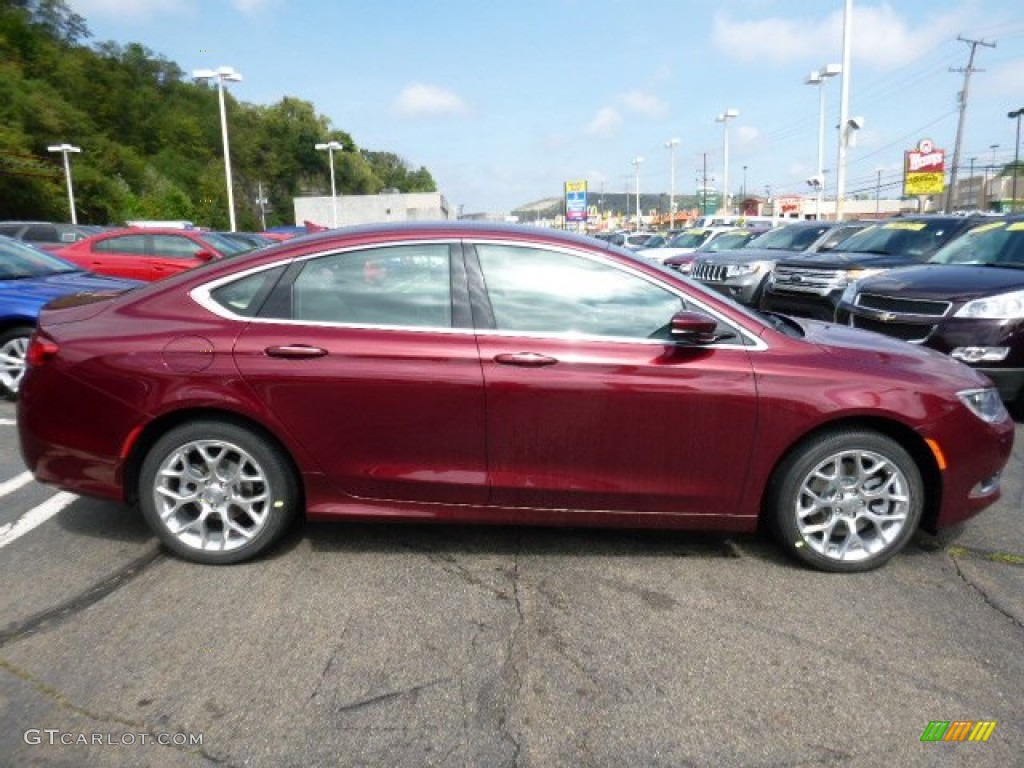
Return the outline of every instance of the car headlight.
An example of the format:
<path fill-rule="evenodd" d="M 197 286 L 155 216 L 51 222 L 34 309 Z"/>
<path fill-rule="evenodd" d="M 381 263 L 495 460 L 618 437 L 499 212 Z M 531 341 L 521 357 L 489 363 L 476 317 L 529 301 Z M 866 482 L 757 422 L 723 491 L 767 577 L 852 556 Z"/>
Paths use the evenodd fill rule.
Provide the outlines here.
<path fill-rule="evenodd" d="M 992 388 L 964 390 L 957 393 L 959 398 L 969 410 L 982 420 L 988 423 L 996 423 L 1009 417 L 1006 409 L 996 389 Z"/>
<path fill-rule="evenodd" d="M 743 264 L 731 264 L 726 267 L 726 277 L 742 277 L 747 275 L 756 274 L 766 269 L 767 266 L 765 262 L 752 262 Z"/>
<path fill-rule="evenodd" d="M 1024 317 L 1024 291 L 1015 291 L 1007 293 L 973 300 L 968 302 L 955 313 L 955 317 L 965 318 L 1003 320 L 1008 319 L 1016 319 Z"/>

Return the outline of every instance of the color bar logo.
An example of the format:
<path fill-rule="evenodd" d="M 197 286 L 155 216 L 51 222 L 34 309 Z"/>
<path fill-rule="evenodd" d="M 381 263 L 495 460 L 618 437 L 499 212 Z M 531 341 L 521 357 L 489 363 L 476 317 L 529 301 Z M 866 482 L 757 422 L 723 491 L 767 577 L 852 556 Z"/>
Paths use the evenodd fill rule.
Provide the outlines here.
<path fill-rule="evenodd" d="M 997 723 L 996 721 L 930 721 L 919 740 L 923 742 L 961 742 L 965 741 L 978 742 L 984 742 L 988 741 Z"/>

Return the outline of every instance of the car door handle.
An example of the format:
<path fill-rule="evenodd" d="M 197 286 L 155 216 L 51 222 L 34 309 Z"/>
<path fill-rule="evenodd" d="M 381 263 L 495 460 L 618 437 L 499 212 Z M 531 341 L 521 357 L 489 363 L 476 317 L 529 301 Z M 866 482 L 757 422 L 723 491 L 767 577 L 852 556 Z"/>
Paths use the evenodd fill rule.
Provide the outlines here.
<path fill-rule="evenodd" d="M 327 350 L 313 346 L 296 344 L 296 345 L 273 346 L 266 348 L 265 352 L 268 356 L 273 357 L 291 359 L 300 359 L 321 357 L 327 355 Z"/>
<path fill-rule="evenodd" d="M 499 364 L 523 367 L 543 367 L 553 365 L 559 361 L 555 358 L 537 353 L 527 352 L 521 352 L 519 353 L 505 353 L 497 355 L 493 360 Z"/>

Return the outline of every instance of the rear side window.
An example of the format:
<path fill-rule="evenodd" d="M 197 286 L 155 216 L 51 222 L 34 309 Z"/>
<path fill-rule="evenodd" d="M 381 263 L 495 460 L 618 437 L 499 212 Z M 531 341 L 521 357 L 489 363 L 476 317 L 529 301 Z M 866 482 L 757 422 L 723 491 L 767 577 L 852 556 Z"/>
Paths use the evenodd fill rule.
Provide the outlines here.
<path fill-rule="evenodd" d="M 146 235 L 139 234 L 137 235 L 133 234 L 105 239 L 92 244 L 92 250 L 96 252 L 122 254 L 146 254 Z"/>
<path fill-rule="evenodd" d="M 252 317 L 256 315 L 265 298 L 270 292 L 286 267 L 282 266 L 247 276 L 233 282 L 221 286 L 210 293 L 212 299 L 233 313 L 247 317 Z"/>
<path fill-rule="evenodd" d="M 51 225 L 32 225 L 26 229 L 22 239 L 33 242 L 38 242 L 55 243 L 60 242 L 56 226 Z"/>
<path fill-rule="evenodd" d="M 450 246 L 442 243 L 387 246 L 326 255 L 307 261 L 292 285 L 292 315 L 294 320 L 318 322 L 395 327 L 422 327 L 451 328 L 452 321 Z"/>

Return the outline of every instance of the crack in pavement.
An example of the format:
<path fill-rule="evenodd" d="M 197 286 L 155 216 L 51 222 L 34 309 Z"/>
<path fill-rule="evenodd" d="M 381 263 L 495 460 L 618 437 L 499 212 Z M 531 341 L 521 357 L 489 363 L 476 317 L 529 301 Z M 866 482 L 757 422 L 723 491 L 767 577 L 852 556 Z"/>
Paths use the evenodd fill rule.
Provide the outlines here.
<path fill-rule="evenodd" d="M 422 691 L 436 686 L 450 682 L 455 678 L 449 676 L 432 680 L 412 687 L 396 691 L 388 692 L 337 707 L 333 710 L 338 713 L 348 713 L 408 695 L 416 695 Z"/>
<path fill-rule="evenodd" d="M 200 756 L 214 764 L 232 768 L 234 764 L 223 758 L 211 754 L 201 747 L 181 745 L 170 743 L 160 743 L 157 732 L 151 729 L 145 720 L 133 720 L 110 713 L 98 712 L 73 702 L 69 697 L 58 689 L 6 659 L 0 658 L 0 668 L 28 685 L 39 694 L 53 701 L 58 708 L 75 714 L 97 723 L 109 726 L 122 726 L 151 737 L 151 743 L 190 755 Z M 170 727 L 158 733 L 176 732 L 181 733 L 187 732 L 182 728 Z"/>
<path fill-rule="evenodd" d="M 517 666 L 519 637 L 525 625 L 525 616 L 522 598 L 519 565 L 521 546 L 521 537 L 517 534 L 511 574 L 512 580 L 513 603 L 516 611 L 516 623 L 509 636 L 503 674 L 507 681 L 509 692 L 507 696 L 508 703 L 498 721 L 498 730 L 513 746 L 512 766 L 520 765 L 522 746 L 520 739 L 513 734 L 509 727 L 510 716 L 515 704 L 521 697 L 523 686 L 522 674 Z"/>
<path fill-rule="evenodd" d="M 961 554 L 957 550 L 961 548 L 952 548 L 947 549 L 947 553 L 952 561 L 959 577 L 966 585 L 977 593 L 986 604 L 998 613 L 1005 617 L 1014 625 L 1019 628 L 1024 629 L 1024 621 L 1014 615 L 996 603 L 993 598 L 986 593 L 982 588 L 973 582 L 963 570 L 958 558 Z"/>
<path fill-rule="evenodd" d="M 44 610 L 0 632 L 0 648 L 42 630 L 49 629 L 66 621 L 131 582 L 157 561 L 165 556 L 159 546 L 154 546 L 151 550 L 70 599 Z"/>

